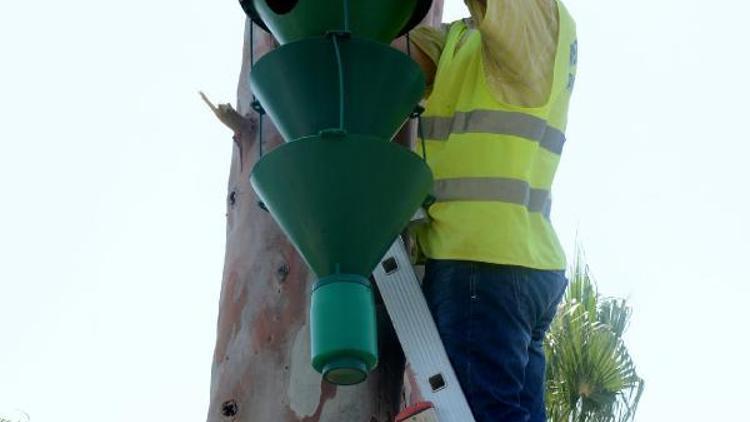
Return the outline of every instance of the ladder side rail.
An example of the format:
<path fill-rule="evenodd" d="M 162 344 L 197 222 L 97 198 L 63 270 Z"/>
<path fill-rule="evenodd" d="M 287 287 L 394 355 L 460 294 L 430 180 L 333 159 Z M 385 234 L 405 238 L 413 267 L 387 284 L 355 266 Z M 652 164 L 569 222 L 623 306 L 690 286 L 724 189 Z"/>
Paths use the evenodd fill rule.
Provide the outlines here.
<path fill-rule="evenodd" d="M 422 292 L 420 283 L 414 271 L 403 241 L 398 237 L 374 272 L 373 275 L 406 357 L 414 371 L 418 385 L 425 400 L 432 402 L 441 421 L 450 422 L 473 422 L 474 418 L 449 360 L 443 344 Z"/>

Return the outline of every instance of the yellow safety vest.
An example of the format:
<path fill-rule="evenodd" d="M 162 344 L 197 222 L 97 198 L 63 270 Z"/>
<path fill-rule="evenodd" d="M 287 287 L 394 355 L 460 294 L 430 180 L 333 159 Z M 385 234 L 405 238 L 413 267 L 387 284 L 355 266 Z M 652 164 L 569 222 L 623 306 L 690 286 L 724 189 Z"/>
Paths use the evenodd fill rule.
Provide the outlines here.
<path fill-rule="evenodd" d="M 502 103 L 493 96 L 488 88 L 482 63 L 481 34 L 461 21 L 452 24 L 438 64 L 434 87 L 427 101 L 421 130 L 425 138 L 427 161 L 435 177 L 434 194 L 436 201 L 428 210 L 432 222 L 416 230 L 419 248 L 428 258 L 467 260 L 542 269 L 565 269 L 564 253 L 549 219 L 551 201 L 550 190 L 564 144 L 568 105 L 575 78 L 577 51 L 575 24 L 562 3 L 558 2 L 559 18 L 559 31 L 553 83 L 548 102 L 540 107 L 527 108 Z"/>

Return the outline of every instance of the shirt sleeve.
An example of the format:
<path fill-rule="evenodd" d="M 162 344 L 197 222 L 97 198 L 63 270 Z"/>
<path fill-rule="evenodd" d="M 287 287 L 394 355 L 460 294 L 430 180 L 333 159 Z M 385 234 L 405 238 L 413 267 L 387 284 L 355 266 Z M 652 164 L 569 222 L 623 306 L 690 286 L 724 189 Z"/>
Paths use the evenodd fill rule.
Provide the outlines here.
<path fill-rule="evenodd" d="M 438 27 L 421 26 L 410 32 L 410 39 L 413 45 L 414 45 L 427 55 L 434 63 L 437 67 L 441 55 L 446 43 L 448 29 L 448 25 L 444 24 Z"/>
<path fill-rule="evenodd" d="M 545 103 L 550 92 L 554 77 L 554 61 L 557 50 L 558 14 L 556 0 L 486 0 L 486 3 L 479 0 L 467 0 L 467 4 L 482 38 L 483 58 L 488 85 L 497 98 L 505 102 L 523 106 L 539 106 Z"/>
<path fill-rule="evenodd" d="M 436 69 L 445 46 L 449 25 L 443 24 L 438 27 L 422 26 L 415 29 L 409 33 L 411 43 L 413 48 L 417 48 L 423 52 L 434 64 Z M 432 82 L 426 86 L 425 97 L 429 96 L 433 88 L 431 83 L 434 83 L 434 77 Z"/>

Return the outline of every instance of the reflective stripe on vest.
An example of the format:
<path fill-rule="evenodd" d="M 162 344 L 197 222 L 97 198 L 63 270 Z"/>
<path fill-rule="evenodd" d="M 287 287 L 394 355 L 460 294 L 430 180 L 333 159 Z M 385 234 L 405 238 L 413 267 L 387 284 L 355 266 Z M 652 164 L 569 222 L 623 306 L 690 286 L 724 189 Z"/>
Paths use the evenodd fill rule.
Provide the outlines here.
<path fill-rule="evenodd" d="M 451 134 L 472 133 L 486 133 L 520 137 L 539 142 L 540 146 L 558 155 L 562 153 L 563 146 L 565 142 L 565 136 L 563 132 L 548 125 L 545 120 L 528 114 L 498 110 L 475 110 L 468 112 L 457 112 L 451 117 L 439 117 L 431 116 L 422 118 L 422 128 L 425 138 L 429 140 L 446 141 Z"/>
<path fill-rule="evenodd" d="M 549 217 L 551 206 L 550 190 L 531 188 L 527 182 L 522 180 L 505 178 L 453 178 L 436 180 L 434 187 L 434 195 L 437 202 L 466 201 L 493 201 L 510 203 L 526 207 L 529 212 L 537 212 Z"/>

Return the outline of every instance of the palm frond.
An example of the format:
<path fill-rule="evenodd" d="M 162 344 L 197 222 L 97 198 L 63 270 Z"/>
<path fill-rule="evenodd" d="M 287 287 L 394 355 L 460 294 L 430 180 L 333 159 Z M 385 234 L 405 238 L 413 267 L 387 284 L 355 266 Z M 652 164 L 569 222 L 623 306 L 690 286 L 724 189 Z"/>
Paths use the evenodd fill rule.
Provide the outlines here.
<path fill-rule="evenodd" d="M 625 422 L 632 421 L 644 388 L 644 382 L 637 374 L 634 363 L 622 338 L 627 327 L 632 311 L 626 300 L 601 296 L 598 292 L 596 283 L 585 261 L 582 249 L 578 247 L 571 275 L 570 284 L 546 338 L 545 347 L 548 362 L 547 373 L 547 390 L 546 401 L 549 418 L 556 422 Z"/>

